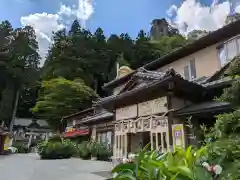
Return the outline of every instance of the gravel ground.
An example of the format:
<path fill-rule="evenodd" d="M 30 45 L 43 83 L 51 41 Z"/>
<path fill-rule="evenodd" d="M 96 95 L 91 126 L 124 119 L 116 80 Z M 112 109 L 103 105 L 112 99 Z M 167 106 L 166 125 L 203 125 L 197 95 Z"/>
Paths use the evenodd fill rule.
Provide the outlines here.
<path fill-rule="evenodd" d="M 104 162 L 87 160 L 83 160 L 75 158 L 58 160 L 40 160 L 36 154 L 14 154 L 16 155 L 0 156 L 0 180 L 104 180 L 110 177 L 110 172 L 112 165 L 108 162 Z"/>

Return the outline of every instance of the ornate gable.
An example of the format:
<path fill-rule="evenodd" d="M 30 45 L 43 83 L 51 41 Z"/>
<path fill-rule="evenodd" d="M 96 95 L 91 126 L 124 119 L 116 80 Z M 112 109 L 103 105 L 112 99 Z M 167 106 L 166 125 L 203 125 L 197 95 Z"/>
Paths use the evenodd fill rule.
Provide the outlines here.
<path fill-rule="evenodd" d="M 148 85 L 160 80 L 161 80 L 165 77 L 171 74 L 174 74 L 175 76 L 176 72 L 172 69 L 169 69 L 169 70 L 165 72 L 153 71 L 149 71 L 143 68 L 141 68 L 132 75 L 131 79 L 127 82 L 125 86 L 119 93 L 120 94 L 124 93 L 124 92 L 139 88 L 139 87 L 148 86 Z"/>

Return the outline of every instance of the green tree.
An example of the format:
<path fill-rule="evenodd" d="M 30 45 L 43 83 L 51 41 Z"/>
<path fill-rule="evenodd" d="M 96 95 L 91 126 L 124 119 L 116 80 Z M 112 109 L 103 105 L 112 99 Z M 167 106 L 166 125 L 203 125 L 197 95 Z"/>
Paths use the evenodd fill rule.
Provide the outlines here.
<path fill-rule="evenodd" d="M 29 83 L 33 80 L 33 73 L 38 67 L 39 62 L 38 47 L 35 32 L 32 27 L 28 26 L 21 28 L 13 29 L 11 25 L 8 21 L 3 21 L 0 25 L 0 31 L 1 37 L 5 40 L 1 45 L 1 52 L 5 53 L 0 55 L 5 57 L 0 59 L 1 63 L 1 71 L 3 79 L 2 80 L 4 87 L 1 93 L 2 94 L 0 110 L 0 120 L 4 121 L 7 126 L 9 126 L 11 121 L 15 116 L 17 108 L 19 94 L 22 89 Z M 11 130 L 12 125 L 9 129 Z"/>
<path fill-rule="evenodd" d="M 171 52 L 176 49 L 180 48 L 188 43 L 188 42 L 185 37 L 184 37 L 181 35 L 176 35 L 172 36 L 162 36 L 155 40 L 150 41 L 154 46 L 157 52 L 162 56 L 170 52 Z"/>
<path fill-rule="evenodd" d="M 218 115 L 214 126 L 207 135 L 207 140 L 210 139 L 214 142 L 209 145 L 212 147 L 211 153 L 213 158 L 220 160 L 220 162 L 225 169 L 226 174 L 224 175 L 225 179 L 238 179 L 240 172 L 240 141 L 239 137 L 240 133 L 240 113 L 239 109 L 240 101 L 240 82 L 239 78 L 240 72 L 240 57 L 235 57 L 231 63 L 226 71 L 226 75 L 227 75 L 233 78 L 233 82 L 231 87 L 225 89 L 223 93 L 218 100 L 230 102 L 236 110 L 231 113 L 226 113 Z"/>
<path fill-rule="evenodd" d="M 85 85 L 85 84 L 81 79 L 77 79 L 73 81 L 62 78 L 56 78 L 48 81 L 43 81 L 39 93 L 38 101 L 32 110 L 36 115 L 45 119 L 48 120 L 50 126 L 55 129 L 58 130 L 61 128 L 60 123 L 62 117 L 70 114 L 75 113 L 91 106 L 92 101 L 96 99 L 97 95 L 92 89 Z"/>
<path fill-rule="evenodd" d="M 110 81 L 116 77 L 116 63 L 121 59 L 121 64 L 129 65 L 132 69 L 136 69 L 145 64 L 162 56 L 172 50 L 185 44 L 185 39 L 181 36 L 175 34 L 178 34 L 176 30 L 170 28 L 171 33 L 169 33 L 172 38 L 165 38 L 164 43 L 167 44 L 167 47 L 160 45 L 163 41 L 156 43 L 152 43 L 147 33 L 142 30 L 139 33 L 135 41 L 126 33 L 121 33 L 119 36 L 114 34 L 110 35 L 108 39 L 105 36 L 103 31 L 100 27 L 93 33 L 85 29 L 81 28 L 77 20 L 75 20 L 68 32 L 64 29 L 54 33 L 53 40 L 54 38 L 54 43 L 50 49 L 46 62 L 44 65 L 42 79 L 47 80 L 52 78 L 63 77 L 70 80 L 74 80 L 76 78 L 80 78 L 84 81 L 86 85 L 96 90 L 97 93 L 101 96 L 107 95 L 101 88 L 105 83 Z"/>

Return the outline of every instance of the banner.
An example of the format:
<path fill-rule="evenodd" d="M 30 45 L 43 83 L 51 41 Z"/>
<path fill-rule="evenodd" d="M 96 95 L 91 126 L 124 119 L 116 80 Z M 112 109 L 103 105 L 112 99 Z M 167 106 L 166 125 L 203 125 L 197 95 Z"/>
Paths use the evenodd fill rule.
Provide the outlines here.
<path fill-rule="evenodd" d="M 175 124 L 171 126 L 173 127 L 172 128 L 173 142 L 174 150 L 178 149 L 185 148 L 185 143 L 184 128 L 183 124 Z"/>

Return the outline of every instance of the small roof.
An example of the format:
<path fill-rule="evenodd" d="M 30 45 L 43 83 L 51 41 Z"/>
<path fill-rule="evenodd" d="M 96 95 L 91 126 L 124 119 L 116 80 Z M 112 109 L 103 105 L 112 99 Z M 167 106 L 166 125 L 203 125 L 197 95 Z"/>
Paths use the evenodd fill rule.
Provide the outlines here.
<path fill-rule="evenodd" d="M 126 105 L 133 102 L 141 102 L 146 100 L 147 99 L 151 98 L 155 98 L 159 96 L 159 93 L 163 93 L 163 94 L 167 92 L 169 87 L 169 83 L 174 83 L 177 91 L 185 92 L 185 95 L 189 98 L 192 91 L 196 92 L 202 92 L 204 88 L 204 87 L 194 82 L 191 82 L 187 80 L 185 80 L 178 74 L 173 70 L 175 69 L 170 69 L 167 71 L 163 73 L 164 72 L 158 72 L 148 71 L 142 68 L 143 69 L 139 69 L 139 71 L 134 74 L 133 78 L 137 77 L 142 79 L 147 80 L 132 88 L 129 84 L 125 85 L 130 87 L 133 89 L 125 89 L 125 91 L 119 94 L 110 96 L 100 99 L 97 103 L 100 105 L 105 106 L 105 107 L 109 105 L 112 106 L 119 106 Z M 201 98 L 201 96 L 194 96 L 193 94 L 194 98 Z M 143 96 L 144 93 L 147 96 Z M 129 83 L 133 83 L 135 82 L 131 82 Z"/>
<path fill-rule="evenodd" d="M 101 120 L 106 120 L 113 117 L 114 115 L 114 114 L 110 112 L 105 111 L 103 112 L 102 112 L 95 114 L 92 116 L 87 117 L 82 119 L 80 123 L 84 123 L 82 124 L 86 123 L 95 122 Z"/>
<path fill-rule="evenodd" d="M 79 116 L 92 111 L 93 112 L 94 111 L 94 107 L 90 107 L 92 108 L 88 108 L 76 113 L 72 114 L 71 114 L 67 116 L 62 117 L 62 119 L 68 119 L 72 117 Z"/>
<path fill-rule="evenodd" d="M 231 104 L 227 102 L 213 101 L 207 101 L 209 102 L 204 102 L 196 104 L 193 104 L 185 107 L 174 112 L 174 115 L 178 116 L 185 115 L 191 115 L 200 113 L 205 112 L 211 112 L 224 110 L 229 109 L 231 109 Z"/>
<path fill-rule="evenodd" d="M 143 66 L 146 69 L 150 70 L 154 70 L 160 68 L 160 67 L 178 60 L 200 50 L 217 43 L 229 38 L 233 37 L 239 34 L 240 32 L 240 20 L 231 23 L 217 30 L 212 32 L 205 36 L 197 40 L 193 41 L 193 42 L 175 50 L 151 62 Z M 133 72 L 120 78 L 111 81 L 107 83 L 103 86 L 104 89 L 108 88 L 112 88 L 129 80 L 131 77 L 135 72 L 134 70 Z"/>
<path fill-rule="evenodd" d="M 48 126 L 48 122 L 47 124 L 46 120 L 41 119 L 37 119 L 23 118 L 16 118 L 14 122 L 14 126 L 24 126 L 26 127 L 30 125 L 35 122 L 36 123 L 41 126 Z"/>

